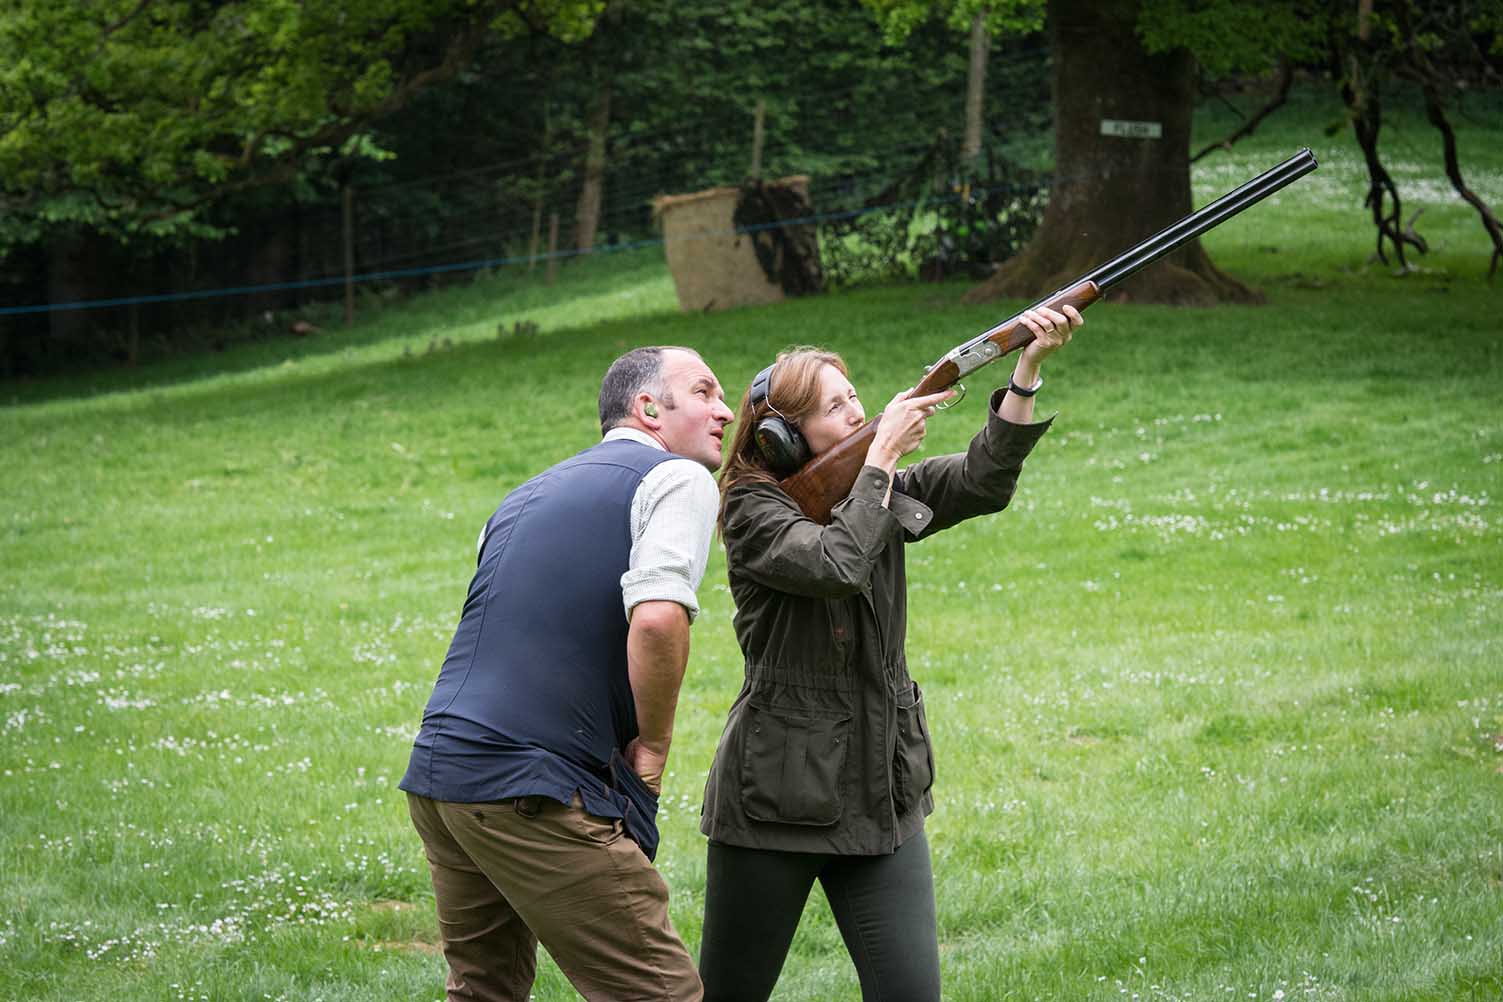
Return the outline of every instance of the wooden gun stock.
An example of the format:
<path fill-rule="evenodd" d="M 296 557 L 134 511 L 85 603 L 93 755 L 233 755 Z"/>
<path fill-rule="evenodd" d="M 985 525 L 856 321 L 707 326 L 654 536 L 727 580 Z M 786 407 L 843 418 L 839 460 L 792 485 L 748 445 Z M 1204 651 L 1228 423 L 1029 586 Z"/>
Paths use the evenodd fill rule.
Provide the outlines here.
<path fill-rule="evenodd" d="M 1307 148 L 1131 248 L 1061 290 L 1030 306 L 1032 310 L 1044 305 L 1057 311 L 1066 304 L 1082 311 L 1103 296 L 1106 291 L 1160 258 L 1317 168 L 1315 156 Z M 795 500 L 807 516 L 822 524 L 829 524 L 833 508 L 848 495 L 865 461 L 866 454 L 875 436 L 880 415 L 779 483 L 783 490 Z M 1034 337 L 1021 322 L 1021 312 L 955 348 L 929 368 L 914 393 L 924 395 L 948 389 L 970 372 L 1027 345 Z"/>
<path fill-rule="evenodd" d="M 799 506 L 806 515 L 822 524 L 829 524 L 833 507 L 848 495 L 863 465 L 880 420 L 879 414 L 853 433 L 803 466 L 800 470 L 781 481 L 780 486 Z"/>

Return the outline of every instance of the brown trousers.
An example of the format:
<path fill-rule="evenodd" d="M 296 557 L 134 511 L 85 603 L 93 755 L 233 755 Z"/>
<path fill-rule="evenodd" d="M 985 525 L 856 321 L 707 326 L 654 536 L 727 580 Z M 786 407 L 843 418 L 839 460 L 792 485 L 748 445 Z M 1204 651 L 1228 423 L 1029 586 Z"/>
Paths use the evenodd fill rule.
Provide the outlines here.
<path fill-rule="evenodd" d="M 536 974 L 536 945 L 540 941 L 579 993 L 590 1002 L 699 1002 L 704 995 L 695 965 L 668 918 L 668 887 L 619 822 L 598 817 L 544 797 L 523 797 L 513 801 L 473 804 L 442 802 L 408 794 L 409 812 L 423 841 L 432 874 L 443 950 L 449 965 L 447 999 L 487 1002 L 526 1002 Z"/>

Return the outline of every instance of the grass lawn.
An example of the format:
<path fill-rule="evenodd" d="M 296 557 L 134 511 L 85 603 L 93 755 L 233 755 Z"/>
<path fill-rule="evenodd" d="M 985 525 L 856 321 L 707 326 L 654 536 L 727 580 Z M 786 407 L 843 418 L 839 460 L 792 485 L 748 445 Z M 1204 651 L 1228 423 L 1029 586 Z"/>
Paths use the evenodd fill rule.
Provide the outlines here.
<path fill-rule="evenodd" d="M 959 527 L 910 551 L 910 663 L 928 696 L 939 765 L 932 842 L 947 999 L 1483 1001 L 1503 998 L 1503 534 L 1503 340 L 1480 227 L 1434 178 L 1440 152 L 1419 118 L 1395 120 L 1394 170 L 1435 249 L 1402 279 L 1371 263 L 1361 164 L 1350 138 L 1319 133 L 1333 107 L 1307 94 L 1289 120 L 1196 168 L 1203 201 L 1309 144 L 1322 169 L 1207 239 L 1213 259 L 1266 292 L 1267 305 L 1204 310 L 1098 305 L 1073 344 L 1051 363 L 1039 406 L 1060 416 L 1029 462 L 1012 509 Z M 735 397 L 782 345 L 810 341 L 843 351 L 870 411 L 916 379 L 921 367 L 1010 309 L 959 305 L 964 284 L 880 288 L 713 315 L 679 316 L 660 252 L 647 250 L 570 265 L 552 290 L 510 274 L 366 312 L 355 330 L 0 390 L 0 901 L 0 999 L 431 1000 L 443 994 L 430 885 L 396 782 L 465 594 L 477 530 L 510 486 L 595 441 L 594 395 L 606 364 L 631 345 L 674 342 L 699 348 Z M 719 550 L 707 574 L 664 799 L 662 864 L 679 931 L 698 950 L 705 846 L 696 826 L 703 779 L 741 673 Z M 775 998 L 853 1001 L 858 985 L 823 898 L 815 893 Z M 1461 132 L 1470 183 L 1496 206 L 1503 204 L 1503 115 L 1484 105 Z M 929 455 L 963 449 L 1005 364 L 980 374 L 968 401 L 930 423 Z M 535 998 L 575 997 L 545 958 Z M 524 318 L 541 334 L 496 336 Z"/>

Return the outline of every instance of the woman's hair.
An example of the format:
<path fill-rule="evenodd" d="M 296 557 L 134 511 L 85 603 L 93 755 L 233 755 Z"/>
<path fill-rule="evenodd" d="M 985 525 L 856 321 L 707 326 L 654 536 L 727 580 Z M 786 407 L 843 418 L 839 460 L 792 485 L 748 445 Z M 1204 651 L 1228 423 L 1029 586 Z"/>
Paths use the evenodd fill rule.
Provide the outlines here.
<path fill-rule="evenodd" d="M 810 346 L 795 346 L 778 353 L 770 378 L 767 399 L 754 406 L 750 402 L 750 387 L 744 395 L 738 409 L 730 450 L 720 475 L 720 524 L 723 529 L 727 495 L 731 488 L 739 484 L 759 481 L 775 483 L 778 479 L 757 446 L 755 432 L 757 422 L 775 412 L 797 427 L 818 409 L 821 369 L 832 364 L 843 376 L 850 377 L 846 365 L 838 354 Z"/>

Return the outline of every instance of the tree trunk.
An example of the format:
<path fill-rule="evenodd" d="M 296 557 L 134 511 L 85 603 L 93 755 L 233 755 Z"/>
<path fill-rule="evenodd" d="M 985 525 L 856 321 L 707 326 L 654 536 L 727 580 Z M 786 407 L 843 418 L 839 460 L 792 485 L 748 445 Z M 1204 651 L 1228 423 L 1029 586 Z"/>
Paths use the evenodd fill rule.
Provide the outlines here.
<path fill-rule="evenodd" d="M 975 161 L 981 150 L 986 69 L 990 46 L 990 39 L 986 24 L 986 11 L 976 13 L 971 26 L 967 88 L 965 107 L 965 128 L 961 157 L 969 163 Z"/>
<path fill-rule="evenodd" d="M 1135 32 L 1139 0 L 1049 0 L 1047 17 L 1050 25 L 1055 107 L 1055 180 L 1040 229 L 1028 245 L 965 298 L 978 303 L 996 298 L 1035 298 L 1052 292 L 1192 211 L 1188 155 L 1195 90 L 1195 61 L 1184 49 L 1151 56 L 1144 51 Z M 1260 302 L 1261 295 L 1217 270 L 1197 239 L 1113 289 L 1109 300 L 1208 306 L 1221 301 Z M 1158 139 L 1102 135 L 1102 121 L 1157 122 L 1163 131 Z"/>
<path fill-rule="evenodd" d="M 610 117 L 611 81 L 608 75 L 600 84 L 588 123 L 589 141 L 582 187 L 576 209 L 576 249 L 583 254 L 592 251 L 601 213 L 606 152 L 606 142 Z"/>

